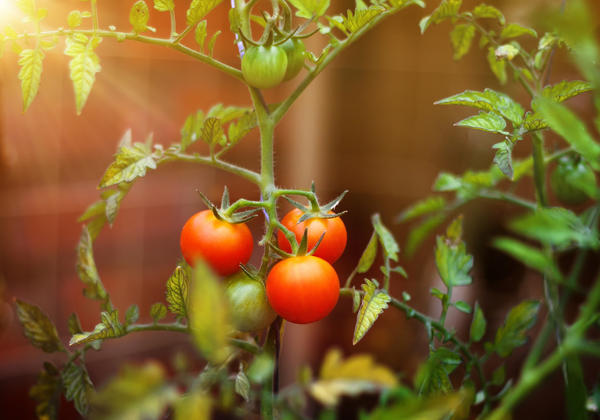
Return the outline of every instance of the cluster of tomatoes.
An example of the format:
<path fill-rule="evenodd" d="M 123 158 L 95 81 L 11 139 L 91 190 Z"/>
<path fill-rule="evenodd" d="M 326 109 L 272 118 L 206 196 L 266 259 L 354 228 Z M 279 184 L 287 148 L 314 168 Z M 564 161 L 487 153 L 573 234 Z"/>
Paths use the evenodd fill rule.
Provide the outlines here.
<path fill-rule="evenodd" d="M 261 46 L 251 46 L 246 50 L 241 63 L 241 67 L 244 78 L 249 85 L 261 89 L 266 89 L 274 87 L 282 82 L 294 78 L 301 70 L 304 64 L 305 54 L 306 49 L 302 41 L 298 39 L 290 38 L 279 45 Z"/>
<path fill-rule="evenodd" d="M 347 233 L 343 222 L 339 217 L 323 218 L 315 217 L 299 222 L 303 212 L 295 208 L 281 220 L 282 224 L 294 234 L 299 243 L 306 231 L 308 249 L 312 249 L 320 242 L 312 255 L 291 256 L 283 259 L 272 266 L 263 285 L 263 279 L 240 270 L 240 265 L 249 262 L 253 248 L 253 237 L 245 223 L 230 223 L 215 216 L 210 209 L 196 213 L 186 222 L 181 232 L 180 243 L 183 256 L 191 266 L 200 258 L 209 264 L 215 272 L 226 278 L 225 293 L 229 301 L 232 321 L 237 330 L 249 332 L 260 330 L 268 326 L 278 315 L 288 321 L 301 324 L 314 322 L 326 317 L 336 305 L 339 295 L 339 279 L 332 265 L 343 253 L 347 240 Z M 283 232 L 279 231 L 277 239 L 279 248 L 288 253 L 293 249 Z"/>

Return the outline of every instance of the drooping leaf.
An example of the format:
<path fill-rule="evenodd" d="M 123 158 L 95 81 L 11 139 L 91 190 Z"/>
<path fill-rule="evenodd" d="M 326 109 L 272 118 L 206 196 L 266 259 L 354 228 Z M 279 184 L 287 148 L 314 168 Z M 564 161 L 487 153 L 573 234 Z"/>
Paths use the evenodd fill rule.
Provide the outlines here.
<path fill-rule="evenodd" d="M 493 160 L 494 162 L 502 172 L 505 175 L 510 179 L 513 179 L 514 172 L 513 171 L 512 158 L 512 154 L 513 144 L 509 141 L 504 141 L 495 144 L 491 147 L 496 150 L 496 152 Z"/>
<path fill-rule="evenodd" d="M 477 115 L 471 116 L 456 123 L 453 125 L 468 127 L 490 132 L 500 133 L 503 134 L 507 134 L 504 130 L 506 126 L 506 121 L 499 115 L 495 113 L 491 112 L 481 112 Z"/>
<path fill-rule="evenodd" d="M 150 146 L 144 143 L 137 142 L 132 145 L 122 145 L 115 156 L 115 160 L 109 166 L 105 172 L 100 182 L 99 187 L 104 188 L 109 186 L 126 182 L 131 182 L 137 178 L 145 176 L 147 169 L 156 169 L 157 165 L 152 153 Z"/>
<path fill-rule="evenodd" d="M 496 7 L 481 3 L 474 8 L 472 12 L 474 17 L 481 18 L 493 18 L 498 19 L 499 23 L 503 25 L 505 24 L 505 19 L 503 13 L 498 9 Z"/>
<path fill-rule="evenodd" d="M 487 60 L 490 68 L 499 81 L 502 85 L 507 82 L 506 65 L 506 60 L 497 58 L 495 53 L 495 49 L 492 45 L 488 49 Z"/>
<path fill-rule="evenodd" d="M 97 340 L 111 338 L 116 338 L 125 334 L 125 327 L 120 323 L 117 310 L 110 312 L 102 311 L 101 316 L 102 322 L 96 325 L 93 331 L 73 335 L 68 345 L 73 345 L 86 343 Z"/>
<path fill-rule="evenodd" d="M 453 390 L 452 384 L 449 379 L 449 375 L 462 363 L 460 356 L 455 352 L 445 347 L 441 347 L 430 353 L 426 362 L 419 368 L 415 377 L 415 387 L 420 395 L 428 395 L 438 393 L 447 393 Z"/>
<path fill-rule="evenodd" d="M 229 356 L 228 335 L 232 328 L 230 322 L 227 303 L 223 288 L 218 280 L 206 264 L 198 261 L 192 275 L 190 298 L 190 326 L 196 346 L 203 356 L 211 363 L 221 363 Z"/>
<path fill-rule="evenodd" d="M 137 0 L 131 7 L 129 16 L 129 20 L 134 30 L 134 32 L 139 33 L 144 32 L 147 28 L 147 24 L 149 20 L 149 10 L 148 6 L 144 0 Z"/>
<path fill-rule="evenodd" d="M 101 69 L 99 57 L 94 51 L 97 45 L 101 42 L 101 38 L 95 37 L 89 39 L 80 33 L 79 36 L 75 36 L 67 37 L 66 44 L 65 54 L 72 57 L 69 63 L 70 73 L 70 77 L 73 83 L 75 95 L 77 115 L 80 114 L 88 98 L 95 80 L 95 76 Z"/>
<path fill-rule="evenodd" d="M 330 0 L 290 0 L 290 2 L 297 10 L 296 15 L 306 19 L 310 19 L 317 18 L 324 15 L 329 7 L 330 3 Z"/>
<path fill-rule="evenodd" d="M 194 25 L 201 21 L 206 15 L 222 2 L 222 0 L 192 0 L 191 4 L 186 12 L 187 22 L 188 25 Z"/>
<path fill-rule="evenodd" d="M 63 350 L 64 348 L 57 332 L 56 328 L 50 319 L 42 311 L 39 307 L 16 299 L 15 302 L 17 316 L 23 328 L 24 334 L 33 346 L 39 348 L 45 352 L 50 353 Z"/>
<path fill-rule="evenodd" d="M 166 287 L 166 300 L 169 305 L 168 309 L 173 313 L 179 317 L 187 318 L 188 314 L 188 297 L 189 281 L 188 272 L 183 267 L 178 266 L 168 280 Z"/>
<path fill-rule="evenodd" d="M 419 22 L 419 26 L 421 30 L 423 34 L 430 24 L 437 24 L 449 18 L 456 17 L 462 4 L 462 0 L 443 0 L 437 8 L 433 11 L 431 15 L 425 17 Z"/>
<path fill-rule="evenodd" d="M 39 48 L 34 49 L 25 49 L 20 52 L 18 62 L 20 69 L 18 77 L 21 82 L 21 88 L 23 100 L 23 112 L 25 112 L 29 107 L 37 94 L 40 84 L 43 67 L 42 63 L 45 56 L 44 52 Z"/>
<path fill-rule="evenodd" d="M 71 362 L 67 364 L 61 373 L 61 376 L 65 391 L 65 398 L 69 401 L 73 401 L 76 409 L 84 418 L 88 414 L 89 400 L 94 389 L 87 371 L 84 367 Z"/>
<path fill-rule="evenodd" d="M 397 262 L 398 258 L 399 247 L 395 239 L 392 234 L 382 222 L 379 214 L 374 214 L 371 219 L 373 226 L 385 253 L 390 259 Z"/>
<path fill-rule="evenodd" d="M 543 273 L 555 280 L 560 280 L 562 276 L 556 264 L 550 256 L 540 250 L 513 239 L 507 238 L 499 238 L 493 241 L 495 247 L 510 255 L 521 262 L 525 265 Z"/>
<path fill-rule="evenodd" d="M 235 378 L 235 382 L 234 387 L 237 394 L 240 395 L 247 403 L 250 399 L 250 384 L 249 380 L 241 365 L 240 368 Z"/>
<path fill-rule="evenodd" d="M 318 379 L 309 386 L 309 391 L 313 397 L 326 406 L 335 406 L 342 396 L 354 396 L 366 392 L 373 392 L 397 386 L 398 381 L 393 371 L 384 366 L 376 364 L 370 355 L 355 355 L 343 360 L 340 350 L 334 349 L 328 352 L 323 361 Z"/>
<path fill-rule="evenodd" d="M 482 310 L 477 301 L 476 303 L 470 328 L 470 341 L 477 342 L 481 340 L 485 333 L 487 323 Z"/>
<path fill-rule="evenodd" d="M 396 222 L 405 222 L 411 220 L 420 216 L 436 212 L 443 209 L 446 205 L 446 200 L 441 196 L 432 196 L 417 202 L 406 209 L 396 218 Z"/>
<path fill-rule="evenodd" d="M 378 235 L 374 231 L 367 245 L 361 256 L 357 265 L 357 273 L 361 274 L 367 272 L 371 267 L 374 261 L 377 254 L 378 246 Z"/>
<path fill-rule="evenodd" d="M 459 232 L 454 238 L 450 236 L 449 230 L 446 237 L 438 237 L 436 243 L 435 256 L 436 266 L 442 280 L 447 287 L 469 285 L 472 281 L 469 273 L 473 266 L 473 257 L 466 252 L 466 244 L 461 240 Z"/>
<path fill-rule="evenodd" d="M 84 290 L 84 295 L 90 299 L 101 300 L 107 300 L 107 294 L 101 281 L 97 270 L 93 254 L 92 240 L 89 231 L 85 225 L 82 229 L 82 233 L 77 248 L 77 263 L 76 265 L 77 273 L 81 281 L 87 286 Z"/>
<path fill-rule="evenodd" d="M 152 361 L 140 366 L 128 365 L 123 366 L 118 375 L 94 395 L 91 401 L 91 410 L 93 418 L 104 419 L 160 419 L 167 406 L 176 401 L 178 394 L 176 387 L 166 382 L 166 374 L 164 369 L 158 362 Z"/>
<path fill-rule="evenodd" d="M 496 353 L 502 357 L 507 357 L 515 348 L 525 344 L 527 331 L 535 324 L 540 304 L 540 302 L 532 300 L 527 300 L 512 308 L 508 314 L 503 325 L 497 331 L 494 344 Z"/>
<path fill-rule="evenodd" d="M 475 33 L 475 26 L 471 24 L 457 24 L 451 32 L 450 35 L 451 42 L 454 50 L 454 54 L 453 59 L 458 60 L 468 53 L 470 49 Z"/>
<path fill-rule="evenodd" d="M 29 396 L 37 402 L 35 411 L 38 419 L 57 420 L 62 391 L 62 385 L 60 373 L 56 367 L 50 363 L 46 362 L 43 369 L 39 375 L 36 383 L 29 389 Z"/>
<path fill-rule="evenodd" d="M 353 345 L 356 345 L 364 336 L 373 325 L 381 313 L 388 307 L 388 303 L 391 299 L 387 292 L 383 290 L 377 289 L 377 283 L 365 278 L 365 282 L 362 286 L 364 293 L 361 305 L 358 312 L 353 337 Z"/>
<path fill-rule="evenodd" d="M 524 35 L 529 35 L 537 39 L 537 33 L 534 29 L 530 28 L 514 23 L 510 23 L 504 27 L 500 35 L 501 39 L 506 39 L 518 37 Z"/>

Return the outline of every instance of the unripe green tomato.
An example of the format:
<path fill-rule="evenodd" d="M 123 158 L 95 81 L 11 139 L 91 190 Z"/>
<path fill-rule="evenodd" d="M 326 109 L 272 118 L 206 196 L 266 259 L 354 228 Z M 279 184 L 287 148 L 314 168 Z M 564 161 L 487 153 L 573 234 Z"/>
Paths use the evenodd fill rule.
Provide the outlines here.
<path fill-rule="evenodd" d="M 256 88 L 265 89 L 274 87 L 281 83 L 286 73 L 287 65 L 287 56 L 283 49 L 273 45 L 268 47 L 262 46 L 252 46 L 247 49 L 242 59 L 241 66 L 243 77 L 249 85 Z"/>
<path fill-rule="evenodd" d="M 290 80 L 296 76 L 302 69 L 304 65 L 306 49 L 304 43 L 299 39 L 293 39 L 291 38 L 279 46 L 285 51 L 287 58 L 287 67 L 285 75 L 283 80 L 285 81 Z"/>
<path fill-rule="evenodd" d="M 234 327 L 239 331 L 248 332 L 252 332 L 262 330 L 271 324 L 276 317 L 276 314 L 268 302 L 264 285 L 258 280 L 252 279 L 242 271 L 228 278 L 225 290 L 225 294 L 229 303 L 231 319 Z"/>
<path fill-rule="evenodd" d="M 578 161 L 569 156 L 564 156 L 559 161 L 551 176 L 550 181 L 551 187 L 557 199 L 565 204 L 572 205 L 577 205 L 587 201 L 590 197 L 585 188 L 581 187 L 585 185 L 592 186 L 596 186 L 596 178 L 594 173 L 590 166 L 581 160 Z"/>

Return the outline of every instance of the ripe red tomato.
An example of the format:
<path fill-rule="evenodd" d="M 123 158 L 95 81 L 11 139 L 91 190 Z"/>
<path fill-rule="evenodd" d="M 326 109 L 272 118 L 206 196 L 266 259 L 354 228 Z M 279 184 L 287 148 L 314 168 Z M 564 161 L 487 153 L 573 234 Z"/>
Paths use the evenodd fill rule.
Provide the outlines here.
<path fill-rule="evenodd" d="M 247 263 L 252 253 L 253 245 L 253 238 L 251 232 L 245 224 L 233 224 L 217 219 L 210 210 L 205 210 L 195 214 L 189 218 L 182 229 L 180 240 L 181 251 L 186 260 L 192 267 L 197 259 L 203 259 L 219 274 L 224 276 L 238 272 L 240 263 Z"/>
<path fill-rule="evenodd" d="M 252 332 L 262 330 L 271 324 L 277 316 L 267 301 L 264 284 L 260 280 L 252 279 L 245 272 L 240 272 L 227 279 L 227 284 L 225 290 L 225 294 L 228 299 L 232 323 L 237 330 L 245 332 Z"/>
<path fill-rule="evenodd" d="M 274 265 L 268 275 L 266 285 L 267 296 L 272 308 L 283 318 L 291 322 L 301 324 L 315 322 L 327 316 L 336 305 L 339 295 L 339 281 L 336 271 L 326 260 L 313 256 L 296 256 L 281 261 Z"/>
<path fill-rule="evenodd" d="M 300 242 L 305 229 L 308 229 L 308 250 L 312 249 L 316 244 L 320 237 L 325 232 L 323 239 L 313 255 L 324 259 L 330 263 L 334 263 L 342 254 L 345 248 L 347 241 L 347 232 L 344 224 L 340 217 L 326 219 L 322 218 L 312 218 L 306 221 L 299 223 L 297 222 L 304 213 L 299 209 L 295 208 L 285 215 L 281 222 L 286 227 L 295 234 L 297 241 Z M 281 249 L 287 252 L 291 252 L 291 246 L 289 242 L 282 231 L 278 231 L 278 244 Z"/>

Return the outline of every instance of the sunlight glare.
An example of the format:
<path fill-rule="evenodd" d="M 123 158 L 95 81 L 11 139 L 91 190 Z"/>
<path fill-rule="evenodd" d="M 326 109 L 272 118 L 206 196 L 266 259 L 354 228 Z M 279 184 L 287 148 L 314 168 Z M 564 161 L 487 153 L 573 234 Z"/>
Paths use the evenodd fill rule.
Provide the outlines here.
<path fill-rule="evenodd" d="M 20 21 L 21 16 L 16 6 L 15 5 L 13 0 L 0 0 L 0 31 L 4 32 L 3 31 L 5 25 L 11 23 L 15 22 Z"/>

